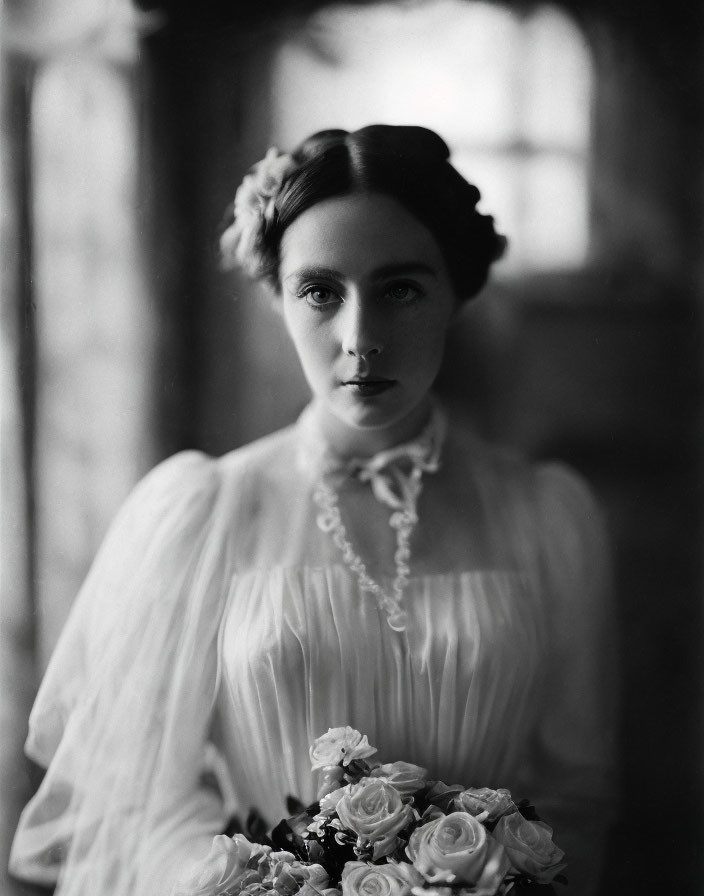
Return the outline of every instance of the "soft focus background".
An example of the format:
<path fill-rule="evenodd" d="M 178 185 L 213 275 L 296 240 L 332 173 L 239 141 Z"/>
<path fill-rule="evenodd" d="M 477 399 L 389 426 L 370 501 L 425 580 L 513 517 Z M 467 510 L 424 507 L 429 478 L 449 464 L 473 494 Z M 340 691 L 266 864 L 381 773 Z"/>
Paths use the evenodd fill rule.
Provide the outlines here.
<path fill-rule="evenodd" d="M 483 204 L 511 240 L 511 252 L 454 332 L 438 391 L 488 435 L 512 443 L 535 457 L 560 456 L 586 474 L 605 506 L 614 544 L 623 690 L 621 723 L 623 811 L 613 835 L 604 894 L 703 892 L 702 755 L 702 316 L 704 296 L 704 4 L 687 0 L 570 0 L 511 3 L 447 0 L 330 5 L 317 0 L 261 3 L 103 0 L 6 0 L 2 20 L 2 430 L 2 592 L 0 640 L 0 856 L 3 868 L 16 819 L 39 776 L 21 757 L 27 716 L 38 681 L 78 587 L 110 519 L 132 484 L 160 458 L 189 446 L 219 454 L 291 421 L 306 402 L 306 390 L 278 319 L 265 296 L 242 280 L 218 272 L 215 248 L 224 210 L 245 170 L 273 143 L 287 149 L 314 129 L 379 122 L 428 124 L 446 137 L 458 168 L 482 188 Z M 0 874 L 0 892 L 9 896 L 39 892 Z"/>

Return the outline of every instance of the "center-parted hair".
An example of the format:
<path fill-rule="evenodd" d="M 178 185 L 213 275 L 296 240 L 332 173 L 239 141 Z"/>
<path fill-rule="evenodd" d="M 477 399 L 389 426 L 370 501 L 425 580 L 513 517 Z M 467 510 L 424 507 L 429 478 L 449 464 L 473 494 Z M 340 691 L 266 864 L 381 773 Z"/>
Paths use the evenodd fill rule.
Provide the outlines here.
<path fill-rule="evenodd" d="M 259 257 L 247 259 L 247 268 L 278 289 L 280 244 L 286 229 L 306 210 L 327 199 L 355 194 L 384 194 L 396 200 L 431 232 L 440 247 L 458 298 L 467 299 L 477 294 L 486 281 L 491 264 L 503 254 L 507 240 L 496 232 L 492 217 L 478 212 L 479 190 L 463 178 L 450 163 L 448 146 L 436 133 L 423 127 L 372 125 L 353 132 L 338 129 L 318 132 L 304 141 L 293 151 L 280 184 L 271 197 L 267 213 L 261 215 L 259 233 L 248 241 L 248 253 Z"/>

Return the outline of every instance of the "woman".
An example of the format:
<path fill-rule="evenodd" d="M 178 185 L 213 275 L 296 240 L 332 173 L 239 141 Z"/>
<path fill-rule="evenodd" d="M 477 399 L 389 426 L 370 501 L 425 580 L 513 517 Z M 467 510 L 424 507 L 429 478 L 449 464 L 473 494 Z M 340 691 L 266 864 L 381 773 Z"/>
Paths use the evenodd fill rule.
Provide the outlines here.
<path fill-rule="evenodd" d="M 107 536 L 54 656 L 32 715 L 27 751 L 49 771 L 19 826 L 11 864 L 15 874 L 50 883 L 59 875 L 61 896 L 154 896 L 165 893 L 188 862 L 204 853 L 231 813 L 257 808 L 270 824 L 284 815 L 287 794 L 309 802 L 317 789 L 309 771 L 308 744 L 330 726 L 351 725 L 368 735 L 382 756 L 415 762 L 445 782 L 507 787 L 532 799 L 556 829 L 556 840 L 570 853 L 571 892 L 585 892 L 596 879 L 610 793 L 609 707 L 604 683 L 609 637 L 604 540 L 597 510 L 583 483 L 560 465 L 533 468 L 511 453 L 488 446 L 448 419 L 431 394 L 446 335 L 463 300 L 476 295 L 505 245 L 489 218 L 476 211 L 479 193 L 450 166 L 444 141 L 424 128 L 372 126 L 353 133 L 331 131 L 312 136 L 291 156 L 270 152 L 237 191 L 234 222 L 223 237 L 223 253 L 272 286 L 314 397 L 297 424 L 217 460 L 189 451 L 164 462 L 137 487 Z"/>

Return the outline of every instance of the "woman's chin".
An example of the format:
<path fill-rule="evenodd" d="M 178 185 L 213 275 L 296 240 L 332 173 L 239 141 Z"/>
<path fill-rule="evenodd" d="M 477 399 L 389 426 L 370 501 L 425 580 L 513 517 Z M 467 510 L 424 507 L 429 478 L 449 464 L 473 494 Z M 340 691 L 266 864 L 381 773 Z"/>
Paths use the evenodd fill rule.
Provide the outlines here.
<path fill-rule="evenodd" d="M 325 430 L 332 444 L 343 452 L 348 445 L 351 452 L 375 452 L 410 439 L 420 430 L 427 420 L 429 405 L 429 396 L 414 404 L 401 401 L 400 388 L 390 388 L 371 394 L 364 394 L 357 391 L 349 390 L 333 399 L 320 402 Z"/>

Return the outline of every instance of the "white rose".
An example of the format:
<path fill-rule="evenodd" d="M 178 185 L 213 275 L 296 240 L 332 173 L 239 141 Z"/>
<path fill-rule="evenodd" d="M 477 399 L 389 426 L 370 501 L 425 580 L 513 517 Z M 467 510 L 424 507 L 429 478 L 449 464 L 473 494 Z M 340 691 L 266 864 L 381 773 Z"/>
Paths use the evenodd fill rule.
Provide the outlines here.
<path fill-rule="evenodd" d="M 493 832 L 494 838 L 504 846 L 512 867 L 517 872 L 528 875 L 540 883 L 550 883 L 565 866 L 562 861 L 565 853 L 552 842 L 552 829 L 543 821 L 528 821 L 518 812 L 500 818 Z"/>
<path fill-rule="evenodd" d="M 516 806 L 512 799 L 511 793 L 507 789 L 501 788 L 495 790 L 488 788 L 469 788 L 455 797 L 455 808 L 463 810 L 476 817 L 486 814 L 481 820 L 492 823 L 502 816 L 516 811 Z"/>
<path fill-rule="evenodd" d="M 399 761 L 375 767 L 371 772 L 371 776 L 382 778 L 395 787 L 404 796 L 410 795 L 425 786 L 427 782 L 427 770 L 414 764 Z"/>
<path fill-rule="evenodd" d="M 299 892 L 304 883 L 308 883 L 313 889 L 320 891 L 326 888 L 329 882 L 329 876 L 325 869 L 319 864 L 305 864 L 297 860 L 290 854 L 281 854 L 289 857 L 274 863 L 274 855 L 272 855 L 272 871 L 269 878 L 274 890 L 283 896 L 290 896 Z"/>
<path fill-rule="evenodd" d="M 391 853 L 397 844 L 397 834 L 413 820 L 413 809 L 404 803 L 398 791 L 392 786 L 379 778 L 362 778 L 357 784 L 350 785 L 346 793 L 337 804 L 337 814 L 342 824 L 357 835 L 361 840 L 371 842 L 374 848 L 373 855 L 375 860 Z"/>
<path fill-rule="evenodd" d="M 494 894 L 510 868 L 502 847 L 476 818 L 464 812 L 458 812 L 442 817 L 416 828 L 411 837 L 406 850 L 409 857 L 429 884 L 469 885 L 478 893 Z"/>
<path fill-rule="evenodd" d="M 343 871 L 341 880 L 342 896 L 410 896 L 412 887 L 422 885 L 423 881 L 422 876 L 409 864 L 391 864 L 371 865 L 364 862 L 347 862 Z"/>
<path fill-rule="evenodd" d="M 327 794 L 320 799 L 320 815 L 331 816 L 336 809 L 339 803 L 342 798 L 349 790 L 350 785 L 346 785 Z"/>
<path fill-rule="evenodd" d="M 309 881 L 305 881 L 298 892 L 297 896 L 341 896 L 341 891 L 337 888 L 332 887 L 318 888 Z"/>
<path fill-rule="evenodd" d="M 313 771 L 319 769 L 339 764 L 348 765 L 353 759 L 364 759 L 374 754 L 377 750 L 368 743 L 367 736 L 348 726 L 329 729 L 327 733 L 316 739 L 310 749 L 310 757 Z"/>
<path fill-rule="evenodd" d="M 189 870 L 177 883 L 172 891 L 172 896 L 219 896 L 262 881 L 262 868 L 265 869 L 270 847 L 250 843 L 244 836 L 238 834 L 231 838 L 221 834 L 214 838 L 209 852 L 205 858 L 191 866 Z"/>

